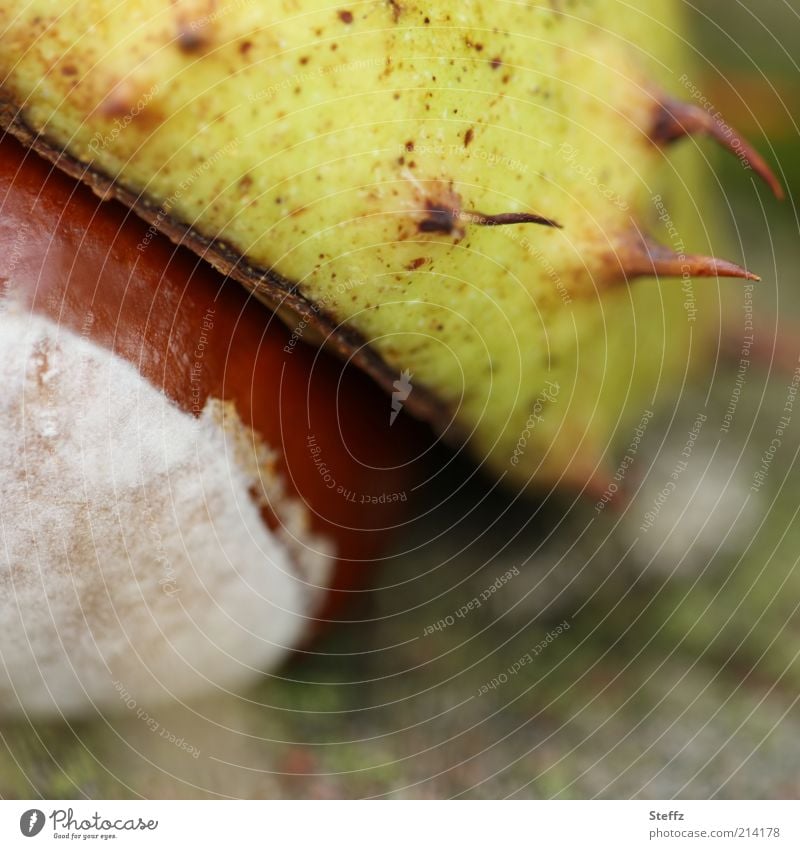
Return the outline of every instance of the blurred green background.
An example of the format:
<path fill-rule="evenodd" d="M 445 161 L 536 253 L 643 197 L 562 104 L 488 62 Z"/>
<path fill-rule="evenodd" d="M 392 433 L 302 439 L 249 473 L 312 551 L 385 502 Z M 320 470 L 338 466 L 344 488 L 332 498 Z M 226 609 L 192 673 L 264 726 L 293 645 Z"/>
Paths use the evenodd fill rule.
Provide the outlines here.
<path fill-rule="evenodd" d="M 456 463 L 430 497 L 436 509 L 379 569 L 376 590 L 360 599 L 357 623 L 340 627 L 321 645 L 242 697 L 163 710 L 157 720 L 200 752 L 197 759 L 159 738 L 133 716 L 98 718 L 86 723 L 4 723 L 0 728 L 0 797 L 364 797 L 646 797 L 797 798 L 800 794 L 800 568 L 800 406 L 759 493 L 749 489 L 780 417 L 800 351 L 800 296 L 796 279 L 800 253 L 794 197 L 800 197 L 800 68 L 800 0 L 699 0 L 692 5 L 697 83 L 722 113 L 776 165 L 791 198 L 781 206 L 731 158 L 713 154 L 719 185 L 709 192 L 709 209 L 717 203 L 731 250 L 765 278 L 754 294 L 758 354 L 750 365 L 730 434 L 718 429 L 736 383 L 736 361 L 722 363 L 712 386 L 684 392 L 671 422 L 663 415 L 650 428 L 636 468 L 638 490 L 626 507 L 598 512 L 591 502 L 554 501 L 520 503 Z M 640 527 L 684 448 L 699 410 L 708 416 L 685 474 L 646 534 Z M 495 584 L 482 607 L 458 618 L 455 611 Z M 546 645 L 515 675 L 507 671 L 541 641 Z M 734 297 L 731 318 L 733 338 L 743 325 Z"/>

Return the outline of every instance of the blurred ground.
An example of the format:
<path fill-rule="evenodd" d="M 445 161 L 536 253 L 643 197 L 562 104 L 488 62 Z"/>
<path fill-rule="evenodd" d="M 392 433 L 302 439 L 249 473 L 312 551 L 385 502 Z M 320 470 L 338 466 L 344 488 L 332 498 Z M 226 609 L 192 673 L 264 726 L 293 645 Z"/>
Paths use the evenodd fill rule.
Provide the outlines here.
<path fill-rule="evenodd" d="M 738 379 L 734 362 L 720 369 L 709 395 L 703 387 L 684 393 L 676 410 L 661 412 L 649 427 L 631 472 L 631 502 L 598 512 L 592 501 L 517 503 L 458 463 L 443 476 L 430 500 L 437 508 L 397 543 L 398 555 L 381 565 L 377 590 L 364 598 L 358 615 L 372 623 L 342 626 L 324 643 L 245 696 L 164 710 L 157 719 L 187 746 L 168 744 L 132 715 L 82 723 L 0 726 L 0 797 L 231 796 L 258 797 L 656 797 L 795 798 L 800 796 L 800 568 L 800 404 L 757 493 L 752 488 L 785 406 L 800 347 L 799 241 L 795 204 L 779 206 L 730 159 L 715 161 L 722 188 L 716 199 L 729 220 L 730 244 L 765 280 L 753 293 L 757 336 L 766 356 L 750 365 L 729 433 L 721 429 Z M 798 142 L 800 2 L 704 0 L 696 2 L 697 70 L 703 91 L 780 167 L 790 192 L 800 198 L 800 148 Z M 669 496 L 660 495 L 691 440 L 691 460 Z M 769 364 L 776 322 L 783 336 L 780 368 Z M 475 596 L 485 600 L 459 617 Z"/>

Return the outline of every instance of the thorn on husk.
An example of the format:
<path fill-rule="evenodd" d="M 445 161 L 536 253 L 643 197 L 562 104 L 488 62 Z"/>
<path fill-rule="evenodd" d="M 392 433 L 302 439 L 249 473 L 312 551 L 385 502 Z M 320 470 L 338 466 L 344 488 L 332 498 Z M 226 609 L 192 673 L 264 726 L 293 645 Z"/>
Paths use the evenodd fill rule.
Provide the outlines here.
<path fill-rule="evenodd" d="M 463 237 L 465 223 L 488 227 L 513 225 L 530 223 L 560 229 L 562 225 L 553 220 L 534 213 L 505 213 L 490 215 L 480 212 L 462 212 L 457 205 L 439 203 L 429 200 L 426 204 L 426 216 L 419 224 L 419 232 L 430 233 L 442 233 L 448 235 L 457 234 Z"/>
<path fill-rule="evenodd" d="M 784 199 L 784 191 L 778 179 L 765 159 L 733 128 L 720 120 L 717 116 L 695 104 L 683 102 L 668 95 L 661 94 L 657 98 L 656 112 L 650 137 L 653 142 L 659 145 L 667 145 L 687 136 L 704 135 L 711 137 L 740 158 L 744 164 L 764 180 L 778 199 Z"/>
<path fill-rule="evenodd" d="M 464 237 L 466 224 L 491 227 L 524 224 L 534 224 L 561 229 L 562 225 L 554 220 L 535 213 L 511 213 L 489 214 L 477 211 L 463 211 L 461 196 L 454 190 L 452 182 L 448 184 L 441 181 L 428 181 L 426 185 L 407 169 L 403 174 L 414 186 L 418 193 L 419 202 L 424 202 L 425 216 L 418 222 L 418 230 L 423 233 L 441 233 L 447 235 L 456 235 L 459 239 Z"/>
<path fill-rule="evenodd" d="M 489 215 L 476 211 L 464 213 L 464 217 L 468 219 L 470 222 L 480 226 L 499 226 L 530 223 L 562 229 L 562 225 L 555 220 L 533 213 L 506 213 Z"/>
<path fill-rule="evenodd" d="M 616 249 L 615 255 L 625 279 L 629 281 L 639 277 L 719 277 L 744 279 L 758 282 L 761 278 L 732 262 L 702 255 L 685 255 L 681 254 L 634 230 Z"/>

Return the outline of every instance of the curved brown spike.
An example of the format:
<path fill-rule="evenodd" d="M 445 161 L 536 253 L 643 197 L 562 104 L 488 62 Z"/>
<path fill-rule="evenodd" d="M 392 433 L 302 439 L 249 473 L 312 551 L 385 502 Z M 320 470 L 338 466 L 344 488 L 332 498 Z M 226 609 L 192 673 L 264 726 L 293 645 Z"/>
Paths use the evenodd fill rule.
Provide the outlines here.
<path fill-rule="evenodd" d="M 703 134 L 715 139 L 724 147 L 741 158 L 743 162 L 764 180 L 777 198 L 782 200 L 785 196 L 782 185 L 764 158 L 735 129 L 721 121 L 718 117 L 696 104 L 686 103 L 665 94 L 658 94 L 656 112 L 650 135 L 651 140 L 658 145 L 667 145 L 689 135 Z"/>
<path fill-rule="evenodd" d="M 732 262 L 702 255 L 682 255 L 635 230 L 617 246 L 615 257 L 626 280 L 647 276 L 682 277 L 715 277 L 738 278 L 759 282 L 761 278 Z"/>
<path fill-rule="evenodd" d="M 477 211 L 463 211 L 462 198 L 453 187 L 452 181 L 448 184 L 441 181 L 428 181 L 427 187 L 411 173 L 407 171 L 403 174 L 416 188 L 424 200 L 425 217 L 418 224 L 419 231 L 423 233 L 443 233 L 461 238 L 465 235 L 464 224 L 488 227 L 527 224 L 533 224 L 562 229 L 562 225 L 553 219 L 535 213 L 521 212 L 490 214 Z"/>
<path fill-rule="evenodd" d="M 563 229 L 562 225 L 553 219 L 549 218 L 533 213 L 505 213 L 490 215 L 476 211 L 472 212 L 464 213 L 464 216 L 473 223 L 480 226 L 501 226 L 519 224 L 531 223 L 559 229 Z"/>

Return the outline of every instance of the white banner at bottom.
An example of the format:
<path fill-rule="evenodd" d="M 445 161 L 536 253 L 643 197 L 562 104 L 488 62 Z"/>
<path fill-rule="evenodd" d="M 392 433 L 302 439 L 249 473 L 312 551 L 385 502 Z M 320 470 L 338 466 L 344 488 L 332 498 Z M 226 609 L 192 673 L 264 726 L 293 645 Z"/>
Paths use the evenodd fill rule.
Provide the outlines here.
<path fill-rule="evenodd" d="M 240 846 L 288 846 L 354 849 L 361 847 L 388 849 L 445 846 L 488 848 L 557 846 L 572 847 L 702 847 L 800 847 L 800 801 L 701 802 L 603 801 L 240 801 L 96 801 L 49 802 L 45 801 L 0 801 L 0 847 L 100 842 L 120 847 L 166 847 L 223 845 L 228 849 Z"/>

